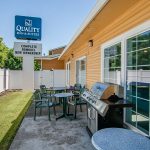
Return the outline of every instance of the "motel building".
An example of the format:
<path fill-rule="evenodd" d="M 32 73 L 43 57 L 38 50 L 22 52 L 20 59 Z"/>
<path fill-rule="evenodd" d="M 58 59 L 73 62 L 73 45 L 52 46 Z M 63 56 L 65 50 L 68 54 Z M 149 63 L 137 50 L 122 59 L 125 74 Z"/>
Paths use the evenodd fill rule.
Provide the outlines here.
<path fill-rule="evenodd" d="M 90 89 L 92 85 L 96 82 L 105 82 L 114 83 L 120 85 L 124 87 L 124 98 L 133 103 L 135 107 L 131 108 L 124 109 L 124 122 L 128 127 L 132 129 L 140 132 L 146 135 L 150 135 L 150 0 L 105 0 L 103 1 L 98 1 L 97 4 L 87 17 L 86 19 L 69 43 L 65 48 L 59 57 L 57 61 L 64 61 L 64 65 L 66 70 L 66 85 L 69 86 L 73 85 L 76 83 L 80 83 Z"/>
<path fill-rule="evenodd" d="M 41 67 L 41 70 L 49 70 L 53 69 L 58 70 L 63 70 L 65 69 L 64 64 L 64 60 L 59 60 L 58 62 L 58 57 L 59 59 L 60 55 L 64 49 L 65 47 L 66 46 L 63 46 L 59 47 L 49 50 L 49 54 L 47 56 L 43 56 L 37 57 L 34 59 L 37 60 Z"/>

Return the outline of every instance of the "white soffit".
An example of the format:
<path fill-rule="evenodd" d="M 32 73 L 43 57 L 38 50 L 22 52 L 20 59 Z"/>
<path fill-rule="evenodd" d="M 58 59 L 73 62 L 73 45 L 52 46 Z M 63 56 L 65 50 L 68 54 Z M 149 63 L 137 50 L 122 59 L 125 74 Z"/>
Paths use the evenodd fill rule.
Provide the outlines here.
<path fill-rule="evenodd" d="M 69 43 L 66 47 L 61 54 L 58 59 L 60 59 L 68 49 L 78 37 L 88 25 L 94 18 L 102 9 L 106 4 L 109 0 L 98 0 L 95 6 L 91 11 L 87 17 L 86 18 L 82 25 L 80 27 L 72 38 Z"/>
<path fill-rule="evenodd" d="M 59 58 L 60 54 L 56 54 L 51 56 L 44 56 L 34 58 L 37 60 L 42 60 L 40 59 L 45 60 L 50 60 L 54 59 Z"/>

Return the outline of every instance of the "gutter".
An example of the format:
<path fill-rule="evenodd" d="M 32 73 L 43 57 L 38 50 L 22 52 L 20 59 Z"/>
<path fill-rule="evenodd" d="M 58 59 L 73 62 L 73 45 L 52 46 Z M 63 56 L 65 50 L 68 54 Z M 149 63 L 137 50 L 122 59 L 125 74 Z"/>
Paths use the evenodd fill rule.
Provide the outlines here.
<path fill-rule="evenodd" d="M 70 41 L 69 43 L 63 51 L 59 57 L 58 60 L 62 57 L 65 53 L 75 41 L 84 30 L 89 24 L 89 23 L 93 21 L 93 20 L 96 16 L 103 8 L 107 3 L 109 0 L 100 0 L 96 3 L 95 7 L 94 7 L 86 18 L 82 25 L 81 26 L 77 31 L 73 37 Z"/>

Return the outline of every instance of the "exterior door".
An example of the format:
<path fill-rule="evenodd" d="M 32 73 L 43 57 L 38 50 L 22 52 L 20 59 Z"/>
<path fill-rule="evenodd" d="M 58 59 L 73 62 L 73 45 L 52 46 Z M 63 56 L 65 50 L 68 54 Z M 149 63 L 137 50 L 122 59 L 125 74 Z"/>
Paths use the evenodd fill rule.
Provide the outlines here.
<path fill-rule="evenodd" d="M 80 58 L 80 59 L 76 61 L 76 83 L 78 83 L 82 85 L 83 86 L 85 86 L 86 82 L 86 57 L 82 57 L 84 58 Z"/>
<path fill-rule="evenodd" d="M 67 63 L 66 64 L 66 86 L 70 86 L 70 62 L 69 62 Z"/>

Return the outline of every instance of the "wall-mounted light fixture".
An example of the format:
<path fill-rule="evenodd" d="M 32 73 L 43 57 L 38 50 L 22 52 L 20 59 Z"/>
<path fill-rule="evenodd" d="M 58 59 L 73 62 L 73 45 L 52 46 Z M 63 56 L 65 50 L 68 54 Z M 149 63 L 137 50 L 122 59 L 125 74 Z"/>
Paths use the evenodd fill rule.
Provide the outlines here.
<path fill-rule="evenodd" d="M 93 46 L 93 40 L 89 40 L 88 42 L 88 46 L 91 47 Z"/>
<path fill-rule="evenodd" d="M 72 59 L 74 56 L 74 54 L 72 52 L 71 55 Z"/>

